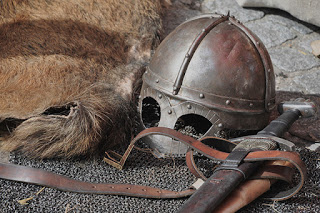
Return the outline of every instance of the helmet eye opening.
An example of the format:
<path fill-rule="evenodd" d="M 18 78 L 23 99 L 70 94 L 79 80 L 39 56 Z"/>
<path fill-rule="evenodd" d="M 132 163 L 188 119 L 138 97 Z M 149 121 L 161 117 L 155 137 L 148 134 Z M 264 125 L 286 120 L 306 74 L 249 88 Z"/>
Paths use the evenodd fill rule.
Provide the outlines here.
<path fill-rule="evenodd" d="M 142 121 L 145 127 L 148 128 L 153 127 L 157 127 L 159 123 L 161 116 L 160 106 L 159 104 L 154 98 L 150 97 L 147 97 L 143 99 L 142 104 L 142 108 L 141 115 Z"/>
<path fill-rule="evenodd" d="M 178 118 L 178 120 L 176 121 L 174 129 L 186 135 L 188 135 L 197 139 L 198 139 L 204 136 L 207 131 L 209 130 L 212 125 L 212 124 L 209 120 L 204 117 L 200 115 L 194 114 L 187 114 Z"/>

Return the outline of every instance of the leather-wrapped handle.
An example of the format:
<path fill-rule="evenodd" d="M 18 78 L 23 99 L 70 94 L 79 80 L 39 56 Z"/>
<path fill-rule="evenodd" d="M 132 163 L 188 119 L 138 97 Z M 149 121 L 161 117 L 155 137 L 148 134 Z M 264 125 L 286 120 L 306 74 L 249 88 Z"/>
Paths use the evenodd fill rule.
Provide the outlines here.
<path fill-rule="evenodd" d="M 286 111 L 282 114 L 276 119 L 270 122 L 270 124 L 265 128 L 259 132 L 258 133 L 257 135 L 268 135 L 280 137 L 286 132 L 288 131 L 288 130 L 294 122 L 298 119 L 301 114 L 299 110 L 295 109 L 296 110 L 292 110 Z"/>

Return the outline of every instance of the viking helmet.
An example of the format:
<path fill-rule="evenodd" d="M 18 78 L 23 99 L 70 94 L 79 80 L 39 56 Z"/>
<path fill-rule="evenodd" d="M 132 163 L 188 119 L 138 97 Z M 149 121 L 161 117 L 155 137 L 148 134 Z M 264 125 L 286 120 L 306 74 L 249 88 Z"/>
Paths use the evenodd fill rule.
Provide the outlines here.
<path fill-rule="evenodd" d="M 200 136 L 213 136 L 222 129 L 245 130 L 258 130 L 263 128 L 268 124 L 270 112 L 275 106 L 275 79 L 271 59 L 265 47 L 258 37 L 233 17 L 213 14 L 209 14 L 191 19 L 183 23 L 164 39 L 157 49 L 143 77 L 143 83 L 139 103 L 139 108 L 144 128 L 155 126 L 177 129 L 181 122 L 199 122 L 195 127 L 203 134 Z M 157 153 L 159 157 L 184 155 L 189 147 L 173 139 L 162 136 L 151 136 L 145 138 L 145 142 Z"/>

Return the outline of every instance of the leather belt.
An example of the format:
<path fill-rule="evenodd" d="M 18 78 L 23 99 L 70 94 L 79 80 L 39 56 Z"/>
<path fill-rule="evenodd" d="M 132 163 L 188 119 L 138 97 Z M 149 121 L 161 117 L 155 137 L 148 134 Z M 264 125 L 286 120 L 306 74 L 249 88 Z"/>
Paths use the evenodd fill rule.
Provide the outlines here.
<path fill-rule="evenodd" d="M 84 193 L 120 195 L 149 198 L 177 198 L 189 196 L 196 190 L 194 189 L 188 189 L 179 192 L 167 190 L 145 186 L 125 184 L 92 183 L 74 180 L 67 177 L 49 172 L 43 170 L 10 164 L 6 164 L 0 163 L 0 178 L 22 182 L 30 183 L 49 187 L 64 191 Z M 123 167 L 125 162 L 136 142 L 143 137 L 154 134 L 167 136 L 180 141 L 189 146 L 194 150 L 213 160 L 223 161 L 227 158 L 228 153 L 214 149 L 191 137 L 171 129 L 162 127 L 153 127 L 142 131 L 132 140 L 125 153 L 121 158 L 120 161 L 107 157 L 104 158 L 105 161 L 120 169 Z M 276 200 L 282 200 L 290 198 L 300 190 L 304 182 L 306 171 L 304 164 L 297 153 L 291 152 L 275 151 L 259 151 L 249 153 L 244 159 L 245 162 L 267 161 L 279 160 L 288 161 L 296 167 L 300 174 L 300 181 L 298 185 L 289 190 L 277 194 L 271 199 Z M 274 172 L 271 170 L 258 178 L 272 178 L 288 180 L 288 175 L 281 174 L 280 172 Z M 191 160 L 187 157 L 187 162 Z M 193 170 L 197 170 L 195 166 Z M 204 178 L 200 175 L 199 177 Z M 110 152 L 108 153 L 110 157 Z"/>
<path fill-rule="evenodd" d="M 57 189 L 63 191 L 82 193 L 103 194 L 120 195 L 149 198 L 176 198 L 190 196 L 194 191 L 194 189 L 189 189 L 179 192 L 167 190 L 145 186 L 126 184 L 114 184 L 96 183 L 92 183 L 81 181 L 75 180 L 64 176 L 38 169 L 22 166 L 12 164 L 8 164 L 0 163 L 0 177 L 4 179 L 11 180 L 39 185 Z"/>

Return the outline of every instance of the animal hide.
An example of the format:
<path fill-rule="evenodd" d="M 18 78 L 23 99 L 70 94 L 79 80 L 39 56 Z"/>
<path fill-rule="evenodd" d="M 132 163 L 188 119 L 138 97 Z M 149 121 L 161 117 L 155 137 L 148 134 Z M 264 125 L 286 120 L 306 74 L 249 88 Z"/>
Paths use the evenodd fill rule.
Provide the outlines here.
<path fill-rule="evenodd" d="M 1 150 L 9 151 L 18 150 L 30 157 L 39 158 L 64 157 L 68 158 L 81 155 L 90 155 L 103 152 L 108 147 L 118 144 L 124 144 L 129 143 L 135 121 L 136 109 L 133 98 L 134 88 L 134 83 L 140 76 L 146 63 L 150 58 L 151 51 L 156 44 L 161 24 L 160 14 L 162 7 L 161 2 L 153 0 L 1 0 L 0 5 L 0 129 Z"/>

